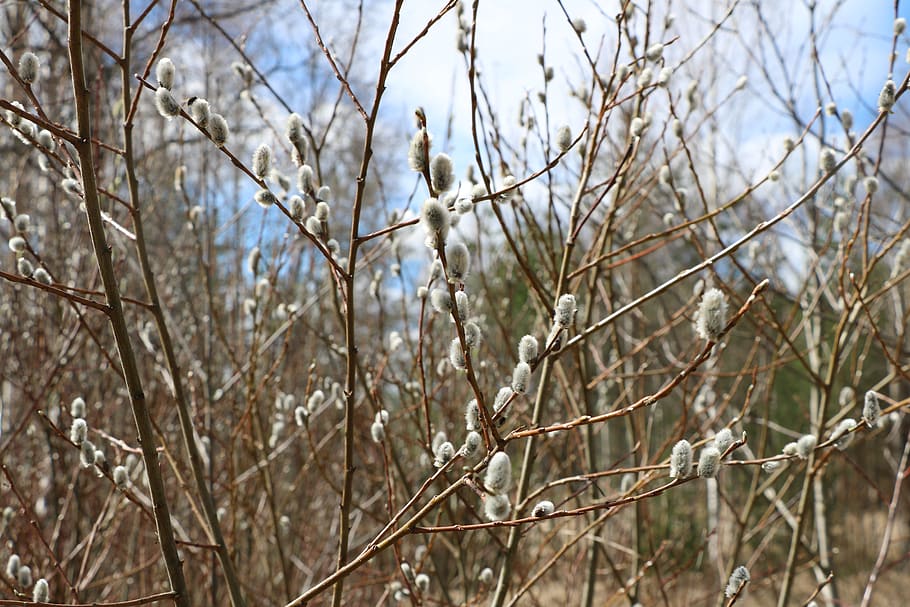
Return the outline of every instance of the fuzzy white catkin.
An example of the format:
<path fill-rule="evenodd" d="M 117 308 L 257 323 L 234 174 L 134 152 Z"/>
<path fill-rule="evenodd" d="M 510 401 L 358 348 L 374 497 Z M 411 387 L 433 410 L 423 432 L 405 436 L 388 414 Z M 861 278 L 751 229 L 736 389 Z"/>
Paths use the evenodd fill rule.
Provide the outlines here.
<path fill-rule="evenodd" d="M 39 145 L 51 151 L 55 150 L 55 142 L 51 133 L 46 130 L 41 130 L 38 134 L 37 138 Z M 49 166 L 46 164 L 47 160 L 45 156 L 39 156 L 39 164 L 41 169 L 46 172 L 49 170 Z"/>
<path fill-rule="evenodd" d="M 463 452 L 466 457 L 472 457 L 479 451 L 482 441 L 482 436 L 476 431 L 472 431 L 467 434 L 463 448 Z"/>
<path fill-rule="evenodd" d="M 70 429 L 70 440 L 75 444 L 79 446 L 85 441 L 87 433 L 87 424 L 85 420 L 81 418 L 75 418 Z"/>
<path fill-rule="evenodd" d="M 305 214 L 305 202 L 300 196 L 294 195 L 289 199 L 289 212 L 292 218 L 297 221 L 301 221 Z"/>
<path fill-rule="evenodd" d="M 213 142 L 219 147 L 223 147 L 227 142 L 230 134 L 230 130 L 227 122 L 221 114 L 216 113 L 212 113 L 209 119 L 207 130 Z"/>
<path fill-rule="evenodd" d="M 505 520 L 508 516 L 511 509 L 511 504 L 508 497 L 504 495 L 488 495 L 484 501 L 484 509 L 487 519 L 491 521 L 498 521 Z"/>
<path fill-rule="evenodd" d="M 820 160 L 819 162 L 822 172 L 829 173 L 835 170 L 837 162 L 835 154 L 833 150 L 829 148 L 824 148 L 820 154 Z"/>
<path fill-rule="evenodd" d="M 889 112 L 895 103 L 896 93 L 896 86 L 893 80 L 888 79 L 884 84 L 878 99 L 878 103 L 879 111 L 884 112 Z"/>
<path fill-rule="evenodd" d="M 389 351 L 394 352 L 400 348 L 404 343 L 404 341 L 400 334 L 396 331 L 390 332 L 388 339 L 389 341 Z"/>
<path fill-rule="evenodd" d="M 745 583 L 750 582 L 750 575 L 748 569 L 744 566 L 740 565 L 732 573 L 725 589 L 725 597 L 730 598 L 737 594 Z"/>
<path fill-rule="evenodd" d="M 40 578 L 35 584 L 33 595 L 33 601 L 39 603 L 44 603 L 48 601 L 49 595 L 49 590 L 47 581 L 43 578 Z"/>
<path fill-rule="evenodd" d="M 446 259 L 448 266 L 448 276 L 451 281 L 456 282 L 463 282 L 467 275 L 470 267 L 470 254 L 469 250 L 465 244 L 459 242 L 450 245 L 446 247 Z"/>
<path fill-rule="evenodd" d="M 437 193 L 441 193 L 447 191 L 451 188 L 455 181 L 453 165 L 451 158 L 444 153 L 440 153 L 433 158 L 430 165 L 431 183 L 433 190 Z"/>
<path fill-rule="evenodd" d="M 211 114 L 211 110 L 209 102 L 205 99 L 201 98 L 195 98 L 189 106 L 191 116 L 196 123 L 203 128 L 207 128 Z"/>
<path fill-rule="evenodd" d="M 375 421 L 371 426 L 371 436 L 372 440 L 376 443 L 382 443 L 385 439 L 385 427 L 381 422 Z"/>
<path fill-rule="evenodd" d="M 163 87 L 171 90 L 173 87 L 176 70 L 174 64 L 170 58 L 164 57 L 157 62 L 156 69 L 156 77 L 159 87 Z"/>
<path fill-rule="evenodd" d="M 512 396 L 513 392 L 512 388 L 508 386 L 503 386 L 497 393 L 494 399 L 494 413 L 499 413 L 500 411 L 506 404 Z"/>
<path fill-rule="evenodd" d="M 24 565 L 18 568 L 17 576 L 18 584 L 23 588 L 27 588 L 31 587 L 33 579 L 32 576 L 31 568 Z"/>
<path fill-rule="evenodd" d="M 314 190 L 314 172 L 311 166 L 304 164 L 298 169 L 297 179 L 298 189 L 305 194 Z"/>
<path fill-rule="evenodd" d="M 870 390 L 865 393 L 863 410 L 862 413 L 863 420 L 871 427 L 875 426 L 881 414 L 881 409 L 877 394 Z"/>
<path fill-rule="evenodd" d="M 716 288 L 712 288 L 705 292 L 702 298 L 697 315 L 696 330 L 699 336 L 703 339 L 711 341 L 717 341 L 726 323 L 727 305 L 723 292 Z"/>
<path fill-rule="evenodd" d="M 519 362 L 513 370 L 512 382 L 511 387 L 514 392 L 521 394 L 526 393 L 531 374 L 531 369 L 529 364 L 524 362 Z"/>
<path fill-rule="evenodd" d="M 289 115 L 286 126 L 286 136 L 289 142 L 295 145 L 295 147 L 299 147 L 305 143 L 302 117 L 295 112 Z"/>
<path fill-rule="evenodd" d="M 18 272 L 23 276 L 27 277 L 31 277 L 34 272 L 34 268 L 32 263 L 26 258 L 23 257 L 18 260 L 17 265 Z"/>
<path fill-rule="evenodd" d="M 255 201 L 263 208 L 267 209 L 277 203 L 277 198 L 269 189 L 260 189 L 254 196 Z"/>
<path fill-rule="evenodd" d="M 409 146 L 408 155 L 408 164 L 412 171 L 419 172 L 425 171 L 427 167 L 427 158 L 428 154 L 427 143 L 431 144 L 431 140 L 425 128 L 421 128 L 412 138 Z"/>
<path fill-rule="evenodd" d="M 314 215 L 319 222 L 327 222 L 329 218 L 330 213 L 330 209 L 329 205 L 325 202 L 318 202 L 315 208 Z"/>
<path fill-rule="evenodd" d="M 843 128 L 848 131 L 852 129 L 854 121 L 852 112 L 848 109 L 843 109 L 841 113 L 841 121 Z"/>
<path fill-rule="evenodd" d="M 447 436 L 445 432 L 440 431 L 435 434 L 433 439 L 431 443 L 431 449 L 434 454 L 438 450 L 440 446 L 448 440 Z"/>
<path fill-rule="evenodd" d="M 701 451 L 697 468 L 697 475 L 702 478 L 714 478 L 719 470 L 721 453 L 716 447 L 710 446 Z"/>
<path fill-rule="evenodd" d="M 852 440 L 853 436 L 852 432 L 856 427 L 856 423 L 854 419 L 850 418 L 845 418 L 835 427 L 831 434 L 830 439 L 835 442 L 835 446 L 840 450 L 843 450 L 847 448 Z"/>
<path fill-rule="evenodd" d="M 93 466 L 95 461 L 95 445 L 90 441 L 86 439 L 82 441 L 80 448 L 80 464 L 82 468 L 89 468 Z"/>
<path fill-rule="evenodd" d="M 321 224 L 319 220 L 316 217 L 312 216 L 307 218 L 305 225 L 306 229 L 310 232 L 315 235 L 321 235 L 322 231 Z"/>
<path fill-rule="evenodd" d="M 259 265 L 261 258 L 261 251 L 258 246 L 254 246 L 250 251 L 247 258 L 247 267 L 250 273 L 254 275 L 258 273 Z"/>
<path fill-rule="evenodd" d="M 722 428 L 714 437 L 714 447 L 722 454 L 733 444 L 734 440 L 732 432 L 729 428 Z"/>
<path fill-rule="evenodd" d="M 651 85 L 653 81 L 653 70 L 649 67 L 645 67 L 640 73 L 636 83 L 638 88 L 645 88 Z"/>
<path fill-rule="evenodd" d="M 295 422 L 298 427 L 301 427 L 305 425 L 308 419 L 309 413 L 308 409 L 304 406 L 299 406 L 295 408 L 294 413 Z"/>
<path fill-rule="evenodd" d="M 415 578 L 413 570 L 409 563 L 403 561 L 400 566 L 401 571 L 403 575 L 408 581 L 413 583 Z"/>
<path fill-rule="evenodd" d="M 155 101 L 156 107 L 160 115 L 170 120 L 179 115 L 180 111 L 180 107 L 170 90 L 165 87 L 159 87 L 155 93 Z"/>
<path fill-rule="evenodd" d="M 504 451 L 499 451 L 490 459 L 484 480 L 484 485 L 488 491 L 494 494 L 501 494 L 506 492 L 511 488 L 512 476 L 511 462 L 509 457 Z"/>
<path fill-rule="evenodd" d="M 541 517 L 548 516 L 554 512 L 555 507 L 552 501 L 546 500 L 542 500 L 535 505 L 532 511 L 532 516 L 537 517 Z"/>
<path fill-rule="evenodd" d="M 310 413 L 315 412 L 325 401 L 325 393 L 321 390 L 315 390 L 310 396 L 307 401 L 307 408 Z"/>
<path fill-rule="evenodd" d="M 119 465 L 114 468 L 113 473 L 113 479 L 117 488 L 122 490 L 128 487 L 129 483 L 129 477 L 128 472 L 125 466 Z"/>
<path fill-rule="evenodd" d="M 805 434 L 796 441 L 797 450 L 796 448 L 796 454 L 802 459 L 806 459 L 816 446 L 817 440 L 815 436 L 810 434 Z"/>
<path fill-rule="evenodd" d="M 644 129 L 644 122 L 642 118 L 638 117 L 634 117 L 630 124 L 630 133 L 632 137 L 640 137 Z"/>
<path fill-rule="evenodd" d="M 537 339 L 531 335 L 524 335 L 519 342 L 518 351 L 519 361 L 530 364 L 537 359 L 539 347 Z"/>
<path fill-rule="evenodd" d="M 446 290 L 438 288 L 432 290 L 430 293 L 430 302 L 433 309 L 440 313 L 447 313 L 451 311 L 453 307 L 451 296 Z"/>
<path fill-rule="evenodd" d="M 684 128 L 682 123 L 679 119 L 674 119 L 671 125 L 672 131 L 677 138 L 682 138 L 684 132 Z"/>
<path fill-rule="evenodd" d="M 466 346 L 469 348 L 475 348 L 479 347 L 482 338 L 482 334 L 481 330 L 477 324 L 473 322 L 467 322 L 464 324 L 465 340 Z"/>
<path fill-rule="evenodd" d="M 565 294 L 560 296 L 557 302 L 555 316 L 555 324 L 563 328 L 568 328 L 573 324 L 577 309 L 575 296 L 571 294 Z"/>
<path fill-rule="evenodd" d="M 567 152 L 571 146 L 572 142 L 572 133 L 570 127 L 567 125 L 562 125 L 557 131 L 555 140 L 558 150 L 563 153 Z"/>
<path fill-rule="evenodd" d="M 879 183 L 878 179 L 874 176 L 866 176 L 863 180 L 864 187 L 869 195 L 873 194 L 877 191 L 879 187 Z"/>
<path fill-rule="evenodd" d="M 684 439 L 677 442 L 674 446 L 671 453 L 669 474 L 671 478 L 682 479 L 688 477 L 691 473 L 693 462 L 692 449 L 691 444 Z"/>
<path fill-rule="evenodd" d="M 29 232 L 31 226 L 30 215 L 22 213 L 15 216 L 14 221 L 14 226 L 18 232 L 23 233 Z"/>
<path fill-rule="evenodd" d="M 38 78 L 40 66 L 40 62 L 37 56 L 33 52 L 26 51 L 21 55 L 18 69 L 20 78 L 27 84 L 33 84 Z"/>
<path fill-rule="evenodd" d="M 415 584 L 418 589 L 421 593 L 425 593 L 429 590 L 430 579 L 428 575 L 424 573 L 419 573 L 415 578 Z"/>
<path fill-rule="evenodd" d="M 494 578 L 494 574 L 491 568 L 487 567 L 480 571 L 478 578 L 480 582 L 487 585 L 492 583 Z"/>
<path fill-rule="evenodd" d="M 458 313 L 459 319 L 464 322 L 467 321 L 470 314 L 470 308 L 467 293 L 463 291 L 457 291 L 455 294 L 455 307 Z"/>
<path fill-rule="evenodd" d="M 438 468 L 442 467 L 454 458 L 456 454 L 455 448 L 451 442 L 447 441 L 437 447 L 434 453 L 435 455 L 434 466 Z"/>
<path fill-rule="evenodd" d="M 55 143 L 52 134 L 47 130 L 41 130 L 38 134 L 38 143 L 45 148 L 49 150 L 55 150 Z"/>
<path fill-rule="evenodd" d="M 462 370 L 466 369 L 467 361 L 459 339 L 455 338 L 450 342 L 449 351 L 449 359 L 450 363 L 455 369 Z"/>
<path fill-rule="evenodd" d="M 257 147 L 252 156 L 252 168 L 255 175 L 261 179 L 265 179 L 268 174 L 271 167 L 271 159 L 272 155 L 271 148 L 266 144 L 262 144 Z"/>
<path fill-rule="evenodd" d="M 427 234 L 426 241 L 426 245 L 432 249 L 445 244 L 451 223 L 451 221 L 448 210 L 445 205 L 435 198 L 428 198 L 423 204 L 420 215 L 420 220 Z"/>
<path fill-rule="evenodd" d="M 77 397 L 71 402 L 70 409 L 70 413 L 73 418 L 84 418 L 86 410 L 86 403 L 82 397 Z"/>
<path fill-rule="evenodd" d="M 20 557 L 16 554 L 11 554 L 7 562 L 6 571 L 7 575 L 12 578 L 16 578 L 21 565 Z"/>
<path fill-rule="evenodd" d="M 663 54 L 664 48 L 663 44 L 659 43 L 655 43 L 649 47 L 645 52 L 646 58 L 651 61 L 657 61 L 661 58 Z"/>
<path fill-rule="evenodd" d="M 465 411 L 465 424 L 467 432 L 475 431 L 480 428 L 480 416 L 478 404 L 476 399 L 472 399 L 467 405 Z"/>
<path fill-rule="evenodd" d="M 327 185 L 321 185 L 317 190 L 315 196 L 318 201 L 324 202 L 328 202 L 332 200 L 332 193 L 331 188 Z"/>
<path fill-rule="evenodd" d="M 26 240 L 20 236 L 15 236 L 10 238 L 8 242 L 8 246 L 11 251 L 17 253 L 25 251 L 27 244 Z"/>
<path fill-rule="evenodd" d="M 13 217 L 16 213 L 16 201 L 10 198 L 4 197 L 0 197 L 0 211 L 8 214 Z M 1 214 L 0 218 L 2 218 Z"/>
<path fill-rule="evenodd" d="M 456 201 L 455 206 L 455 210 L 457 214 L 461 215 L 465 215 L 473 211 L 474 205 L 474 201 L 470 198 L 466 197 L 464 198 L 460 198 Z"/>

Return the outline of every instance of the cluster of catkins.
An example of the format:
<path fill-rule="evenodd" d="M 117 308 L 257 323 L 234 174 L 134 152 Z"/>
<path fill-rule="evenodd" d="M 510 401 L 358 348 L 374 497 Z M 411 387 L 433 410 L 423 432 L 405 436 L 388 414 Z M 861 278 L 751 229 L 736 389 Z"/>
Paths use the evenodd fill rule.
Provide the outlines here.
<path fill-rule="evenodd" d="M 70 414 L 73 419 L 69 434 L 70 441 L 80 449 L 80 465 L 86 469 L 94 467 L 99 477 L 104 476 L 109 470 L 118 489 L 124 490 L 130 485 L 129 466 L 119 465 L 110 470 L 105 454 L 88 439 L 88 426 L 86 420 L 86 404 L 83 398 L 77 397 L 70 403 Z M 132 460 L 137 461 L 134 455 Z"/>
<path fill-rule="evenodd" d="M 832 430 L 828 439 L 837 449 L 842 450 L 846 449 L 852 441 L 854 432 L 858 427 L 857 421 L 852 418 L 843 418 Z M 787 443 L 782 450 L 782 454 L 792 458 L 807 459 L 818 443 L 814 434 L 805 434 L 795 441 Z M 865 393 L 862 414 L 862 421 L 870 428 L 875 428 L 879 422 L 881 415 L 881 408 L 877 393 L 871 390 Z M 848 406 L 853 399 L 856 392 L 850 387 L 846 387 L 841 393 L 839 399 L 841 406 Z M 764 463 L 763 468 L 769 472 L 774 470 L 781 464 L 777 459 Z"/>
<path fill-rule="evenodd" d="M 669 471 L 669 477 L 681 480 L 690 477 L 695 466 L 697 476 L 701 478 L 715 478 L 722 464 L 722 459 L 728 450 L 734 442 L 734 438 L 730 429 L 724 428 L 715 434 L 713 440 L 702 449 L 696 466 L 694 459 L 692 445 L 685 439 L 678 441 L 674 446 L 671 452 Z"/>
<path fill-rule="evenodd" d="M 43 267 L 35 268 L 27 256 L 30 249 L 28 238 L 32 228 L 30 216 L 24 213 L 17 213 L 15 201 L 9 198 L 3 197 L 0 201 L 2 205 L 2 213 L 0 213 L 0 219 L 10 220 L 17 234 L 8 239 L 8 248 L 16 255 L 18 271 L 21 275 L 46 285 L 51 285 L 53 281 L 48 271 Z"/>
<path fill-rule="evenodd" d="M 293 112 L 288 118 L 285 135 L 292 147 L 293 161 L 298 168 L 297 183 L 301 195 L 292 195 L 288 200 L 288 213 L 294 221 L 300 223 L 315 237 L 324 242 L 333 255 L 338 253 L 339 247 L 337 241 L 329 238 L 328 222 L 332 197 L 331 189 L 326 185 L 319 185 L 311 166 L 305 163 L 307 144 L 303 120 L 299 114 Z M 223 116 L 212 111 L 208 101 L 200 97 L 191 97 L 188 103 L 189 116 L 211 139 L 217 146 L 222 147 L 226 144 L 229 136 L 229 128 Z M 181 109 L 172 92 L 176 69 L 169 58 L 163 58 L 157 63 L 156 74 L 158 85 L 155 95 L 155 103 L 160 114 L 169 119 L 180 115 Z M 291 180 L 273 166 L 273 154 L 269 144 L 260 144 L 253 153 L 251 160 L 251 171 L 260 184 L 268 179 L 287 194 L 291 188 Z M 270 208 L 278 202 L 278 197 L 267 187 L 263 187 L 254 194 L 254 200 L 264 208 Z M 247 66 L 239 65 L 234 68 L 242 78 L 247 92 L 252 82 L 252 70 Z M 307 199 L 313 200 L 316 205 L 312 216 L 307 217 Z"/>
<path fill-rule="evenodd" d="M 9 220 L 13 224 L 16 234 L 9 239 L 8 247 L 15 254 L 18 274 L 46 285 L 51 285 L 53 281 L 48 271 L 43 267 L 36 268 L 27 255 L 31 250 L 28 238 L 32 228 L 30 216 L 24 213 L 17 213 L 15 200 L 3 197 L 0 201 L 2 205 L 0 219 Z M 20 114 L 11 110 L 6 110 L 6 118 L 12 129 L 15 136 L 26 145 L 35 146 L 46 153 L 55 150 L 55 141 L 50 131 L 38 129 L 34 123 L 23 119 Z M 39 58 L 34 53 L 26 51 L 21 55 L 18 70 L 20 80 L 30 88 L 38 80 L 40 65 Z M 39 158 L 39 163 L 43 171 L 49 170 L 46 156 L 42 154 Z M 24 107 L 19 101 L 13 101 L 12 105 L 24 112 Z"/>
<path fill-rule="evenodd" d="M 41 146 L 51 149 L 53 145 L 53 139 L 49 131 L 43 130 L 39 131 L 36 125 L 28 120 L 24 120 L 20 114 L 11 110 L 6 110 L 6 118 L 12 129 L 14 136 L 26 145 L 34 145 L 36 141 Z M 34 53 L 27 51 L 20 56 L 18 71 L 19 78 L 29 89 L 38 80 L 40 65 L 40 60 Z M 24 106 L 17 101 L 10 103 L 20 111 L 25 112 Z"/>
<path fill-rule="evenodd" d="M 11 105 L 20 111 L 7 110 L 5 114 L 14 136 L 26 145 L 33 147 L 39 151 L 38 160 L 39 167 L 44 173 L 51 170 L 50 159 L 56 148 L 56 143 L 53 135 L 48 129 L 39 129 L 33 122 L 24 118 L 19 112 L 25 113 L 25 107 L 18 101 L 12 101 Z M 18 69 L 19 79 L 30 89 L 38 80 L 40 67 L 40 60 L 34 53 L 27 51 L 21 55 Z M 76 183 L 72 178 L 63 181 Z"/>
<path fill-rule="evenodd" d="M 400 564 L 400 570 L 407 583 L 408 587 L 406 587 L 397 581 L 392 582 L 389 589 L 395 602 L 401 602 L 409 598 L 412 595 L 410 589 L 414 589 L 422 595 L 424 595 L 429 591 L 430 581 L 430 577 L 425 573 L 416 573 L 411 565 L 406 560 Z"/>
<path fill-rule="evenodd" d="M 181 110 L 180 105 L 172 93 L 176 72 L 175 64 L 166 56 L 157 63 L 156 70 L 157 88 L 155 92 L 155 104 L 158 111 L 162 116 L 170 120 L 180 115 Z M 206 132 L 214 143 L 220 147 L 224 146 L 227 142 L 230 132 L 227 122 L 221 114 L 212 112 L 208 101 L 200 97 L 191 97 L 189 104 L 189 114 L 195 123 Z"/>
<path fill-rule="evenodd" d="M 7 561 L 6 570 L 6 574 L 12 584 L 19 587 L 20 591 L 27 590 L 33 586 L 32 593 L 33 601 L 39 603 L 46 603 L 49 599 L 49 587 L 47 582 L 43 577 L 34 582 L 31 567 L 22 564 L 19 555 L 15 554 L 11 554 Z"/>
<path fill-rule="evenodd" d="M 726 324 L 727 316 L 727 304 L 725 295 L 720 289 L 710 288 L 703 295 L 696 315 L 695 324 L 696 332 L 700 338 L 713 342 L 718 341 Z"/>

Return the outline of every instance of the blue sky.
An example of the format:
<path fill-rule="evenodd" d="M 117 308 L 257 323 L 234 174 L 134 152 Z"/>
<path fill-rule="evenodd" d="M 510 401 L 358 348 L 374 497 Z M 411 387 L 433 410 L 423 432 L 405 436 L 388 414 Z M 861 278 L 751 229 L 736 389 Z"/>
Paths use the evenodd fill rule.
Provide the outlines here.
<path fill-rule="evenodd" d="M 480 3 L 477 42 L 485 81 L 502 114 L 501 123 L 511 127 L 517 114 L 519 97 L 529 92 L 533 97 L 542 87 L 537 58 L 544 43 L 543 26 L 546 22 L 547 61 L 558 74 L 551 84 L 551 99 L 567 100 L 569 80 L 576 84 L 584 74 L 577 61 L 578 43 L 556 0 L 498 0 Z M 426 108 L 432 130 L 441 131 L 449 112 L 454 112 L 454 139 L 449 150 L 461 167 L 470 160 L 470 113 L 467 81 L 461 56 L 455 52 L 456 20 L 452 12 L 397 67 L 389 79 L 387 118 L 410 118 L 414 105 Z M 887 75 L 887 55 L 890 49 L 894 4 L 885 0 L 845 0 L 819 43 L 820 53 L 839 105 L 852 108 L 859 126 L 869 120 L 877 93 Z M 801 3 L 779 0 L 762 3 L 770 20 L 777 19 L 783 52 L 793 63 L 793 69 L 806 69 L 807 53 L 806 45 L 809 11 Z M 691 49 L 708 29 L 710 17 L 722 15 L 726 3 L 707 1 L 674 4 L 675 24 L 667 35 L 680 37 L 667 52 L 670 64 Z M 736 56 L 731 30 L 737 29 L 747 38 L 757 26 L 748 4 L 742 1 L 718 39 L 719 50 L 729 49 L 732 56 L 721 56 L 715 60 L 727 62 L 732 70 L 730 84 L 745 73 L 753 84 L 752 95 L 759 95 L 764 84 L 746 56 Z M 585 38 L 594 49 L 602 35 L 608 35 L 607 50 L 615 34 L 615 24 L 603 16 L 618 13 L 619 2 L 565 1 L 569 15 L 583 17 L 588 27 Z M 404 41 L 421 28 L 444 2 L 405 2 L 399 39 Z M 771 110 L 765 117 L 739 125 L 744 145 L 753 137 L 763 139 L 783 126 Z M 583 114 L 578 105 L 561 100 L 550 107 L 553 124 L 582 124 Z M 697 59 L 691 68 L 682 69 L 674 85 L 681 89 L 703 65 Z M 907 35 L 899 46 L 896 70 L 899 76 L 906 68 L 905 56 Z M 812 91 L 807 91 L 799 107 L 810 115 L 816 104 Z M 818 20 L 826 19 L 835 1 L 818 0 Z M 854 85 L 868 105 L 860 106 Z"/>

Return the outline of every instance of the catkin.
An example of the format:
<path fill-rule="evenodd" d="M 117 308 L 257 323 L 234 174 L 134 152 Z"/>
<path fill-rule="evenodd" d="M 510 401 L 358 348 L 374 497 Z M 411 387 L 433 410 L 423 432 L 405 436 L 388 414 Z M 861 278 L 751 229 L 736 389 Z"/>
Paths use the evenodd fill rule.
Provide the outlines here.
<path fill-rule="evenodd" d="M 512 477 L 511 462 L 509 457 L 504 451 L 499 451 L 490 459 L 484 480 L 484 485 L 489 492 L 495 494 L 501 494 L 506 492 L 510 489 Z"/>

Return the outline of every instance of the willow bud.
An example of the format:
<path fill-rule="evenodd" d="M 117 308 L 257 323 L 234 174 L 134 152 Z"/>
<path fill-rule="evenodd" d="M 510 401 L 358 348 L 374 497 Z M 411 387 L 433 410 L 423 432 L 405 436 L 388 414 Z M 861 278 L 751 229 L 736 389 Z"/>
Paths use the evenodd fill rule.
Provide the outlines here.
<path fill-rule="evenodd" d="M 504 451 L 499 451 L 490 459 L 484 480 L 484 486 L 491 494 L 501 494 L 506 492 L 511 488 L 512 476 L 511 462 L 509 457 Z"/>
<path fill-rule="evenodd" d="M 670 461 L 670 470 L 669 474 L 671 478 L 682 479 L 688 477 L 691 473 L 693 463 L 692 448 L 689 442 L 684 439 L 677 442 L 672 449 Z"/>
<path fill-rule="evenodd" d="M 159 87 L 163 87 L 167 89 L 172 89 L 173 87 L 176 70 L 174 64 L 171 59 L 164 57 L 157 62 L 156 69 L 156 77 Z"/>
<path fill-rule="evenodd" d="M 18 69 L 20 78 L 27 84 L 32 85 L 37 79 L 39 74 L 40 62 L 38 58 L 34 53 L 26 51 L 21 55 Z"/>
<path fill-rule="evenodd" d="M 511 504 L 508 497 L 504 495 L 487 495 L 484 501 L 484 511 L 488 520 L 493 521 L 499 521 L 504 520 L 508 517 L 511 510 Z"/>

